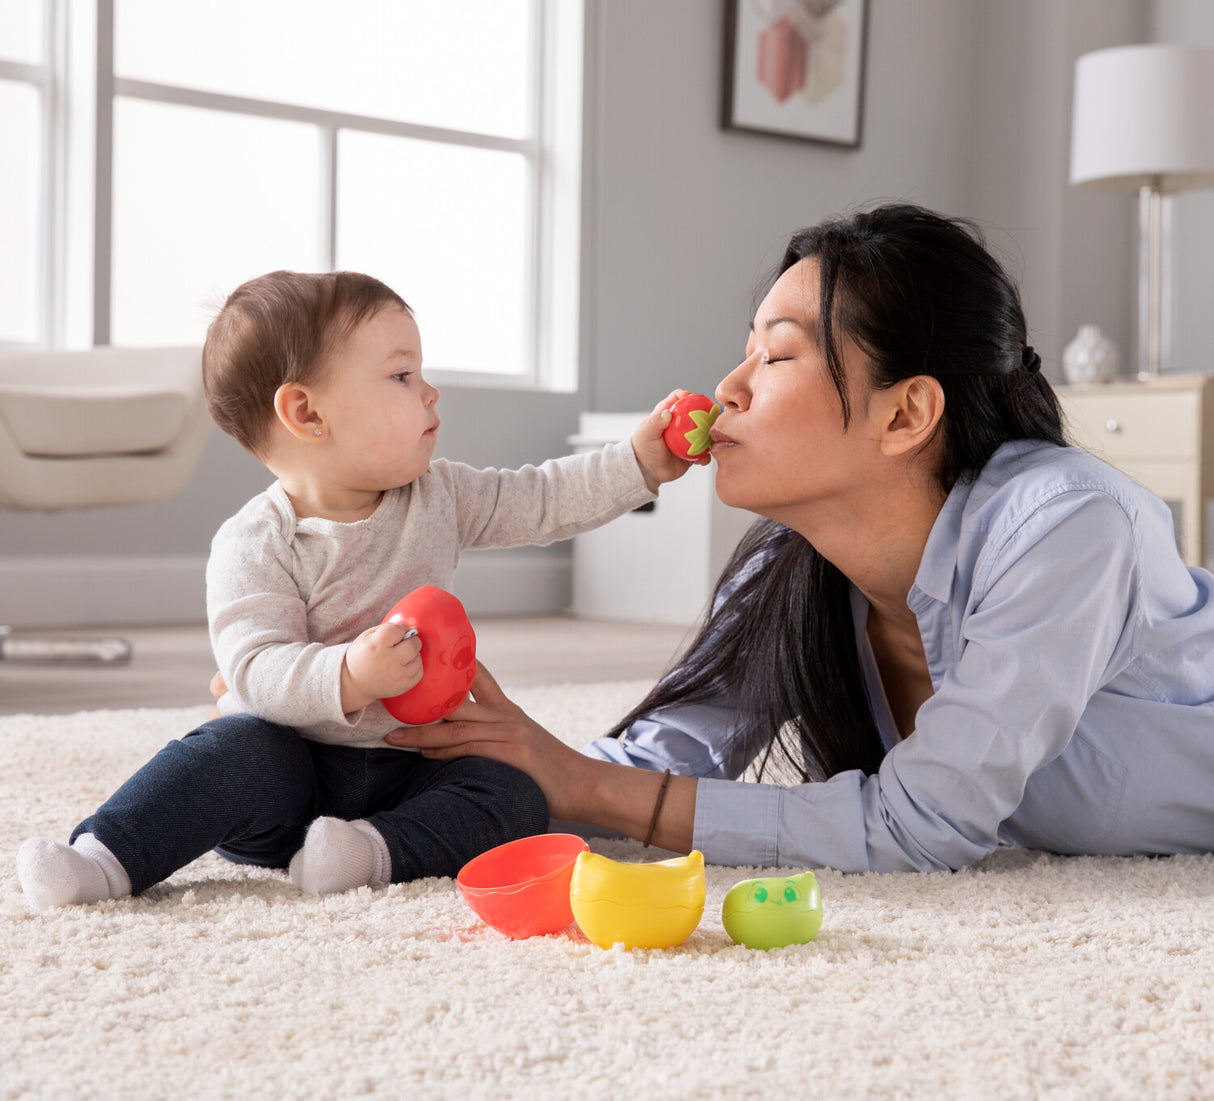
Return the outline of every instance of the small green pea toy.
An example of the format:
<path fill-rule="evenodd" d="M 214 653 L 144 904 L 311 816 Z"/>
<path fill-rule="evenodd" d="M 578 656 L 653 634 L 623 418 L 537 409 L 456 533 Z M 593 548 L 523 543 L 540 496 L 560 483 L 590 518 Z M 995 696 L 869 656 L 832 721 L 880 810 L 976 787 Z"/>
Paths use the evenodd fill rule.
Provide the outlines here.
<path fill-rule="evenodd" d="M 725 930 L 735 942 L 748 948 L 765 950 L 810 942 L 818 934 L 823 920 L 821 893 L 814 872 L 808 871 L 789 877 L 773 877 L 748 880 L 737 883 L 728 891 L 723 901 L 721 917 Z"/>

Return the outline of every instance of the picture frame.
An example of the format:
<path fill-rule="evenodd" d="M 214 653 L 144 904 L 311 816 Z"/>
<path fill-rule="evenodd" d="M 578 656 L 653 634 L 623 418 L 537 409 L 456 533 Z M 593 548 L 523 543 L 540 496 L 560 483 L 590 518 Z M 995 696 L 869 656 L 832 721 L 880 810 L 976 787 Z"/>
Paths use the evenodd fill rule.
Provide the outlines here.
<path fill-rule="evenodd" d="M 725 71 L 722 128 L 853 148 L 861 146 L 869 0 L 726 0 Z"/>

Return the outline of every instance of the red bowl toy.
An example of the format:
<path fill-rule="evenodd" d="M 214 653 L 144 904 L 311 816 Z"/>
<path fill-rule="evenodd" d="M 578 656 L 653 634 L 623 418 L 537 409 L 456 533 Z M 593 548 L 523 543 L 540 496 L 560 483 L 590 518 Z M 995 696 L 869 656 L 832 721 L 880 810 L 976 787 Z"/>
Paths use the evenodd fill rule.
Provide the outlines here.
<path fill-rule="evenodd" d="M 467 862 L 457 876 L 458 888 L 471 909 L 488 924 L 515 940 L 558 932 L 573 922 L 570 898 L 570 883 L 577 854 L 590 849 L 585 840 L 572 834 L 550 833 L 530 836 L 495 847 Z"/>
<path fill-rule="evenodd" d="M 406 595 L 385 616 L 383 622 L 393 621 L 417 630 L 421 645 L 420 656 L 423 667 L 422 680 L 406 693 L 381 700 L 385 709 L 400 722 L 415 725 L 437 722 L 465 701 L 476 671 L 475 634 L 462 605 L 455 596 L 435 586 L 423 586 Z"/>

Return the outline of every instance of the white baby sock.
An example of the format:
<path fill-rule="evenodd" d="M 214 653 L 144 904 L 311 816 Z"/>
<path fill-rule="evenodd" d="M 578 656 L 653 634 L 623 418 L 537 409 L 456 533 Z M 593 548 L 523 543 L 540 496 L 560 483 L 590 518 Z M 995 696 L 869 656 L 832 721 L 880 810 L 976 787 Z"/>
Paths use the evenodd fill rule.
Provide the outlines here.
<path fill-rule="evenodd" d="M 81 834 L 71 847 L 46 838 L 33 838 L 24 842 L 18 852 L 17 863 L 18 876 L 23 890 L 34 907 L 39 909 L 125 897 L 131 893 L 130 879 L 113 853 L 91 834 Z"/>
<path fill-rule="evenodd" d="M 319 817 L 309 827 L 303 846 L 290 861 L 289 876 L 304 893 L 320 895 L 346 891 L 363 886 L 379 887 L 387 885 L 391 878 L 391 861 L 387 846 L 381 834 L 365 820 L 347 821 L 333 817 Z"/>

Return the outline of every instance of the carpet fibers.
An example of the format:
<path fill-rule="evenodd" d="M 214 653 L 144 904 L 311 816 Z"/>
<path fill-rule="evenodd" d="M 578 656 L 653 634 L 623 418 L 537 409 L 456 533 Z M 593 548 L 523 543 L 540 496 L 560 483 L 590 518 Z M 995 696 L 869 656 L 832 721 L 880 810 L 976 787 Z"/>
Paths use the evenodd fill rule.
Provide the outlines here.
<path fill-rule="evenodd" d="M 1004 850 L 958 875 L 820 875 L 826 921 L 813 943 L 764 953 L 734 946 L 718 920 L 724 891 L 758 870 L 710 867 L 705 918 L 687 943 L 667 951 L 599 950 L 576 930 L 515 943 L 478 922 L 446 878 L 316 899 L 299 895 L 283 874 L 237 867 L 209 855 L 139 898 L 34 914 L 16 883 L 14 864 L 19 841 L 35 833 L 60 838 L 156 749 L 198 722 L 201 709 L 118 711 L 0 718 L 0 1098 L 780 1098 L 1214 1098 L 1214 858 L 1064 858 Z M 519 689 L 513 698 L 572 744 L 582 744 L 625 711 L 646 685 L 633 683 Z M 634 842 L 607 841 L 593 847 L 621 860 L 661 858 Z"/>

